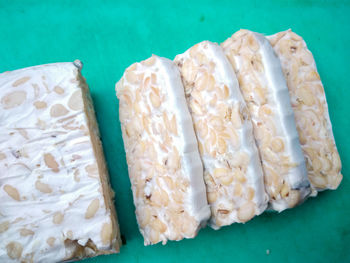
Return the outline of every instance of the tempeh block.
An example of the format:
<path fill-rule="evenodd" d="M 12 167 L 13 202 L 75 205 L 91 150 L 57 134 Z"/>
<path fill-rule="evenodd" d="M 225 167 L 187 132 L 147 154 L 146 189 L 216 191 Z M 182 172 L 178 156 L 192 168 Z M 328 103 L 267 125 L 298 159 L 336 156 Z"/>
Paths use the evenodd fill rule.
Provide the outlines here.
<path fill-rule="evenodd" d="M 264 172 L 265 188 L 270 197 L 270 203 L 273 209 L 279 211 L 293 207 L 304 200 L 310 194 L 310 185 L 308 180 L 304 157 L 302 152 L 296 127 L 287 86 L 283 74 L 280 63 L 268 41 L 264 36 L 247 30 L 240 30 L 222 44 L 225 53 L 232 65 L 238 78 L 241 90 L 250 112 L 254 128 L 254 132 L 261 158 Z"/>
<path fill-rule="evenodd" d="M 109 185 L 109 180 L 92 103 L 88 87 L 80 72 L 82 66 L 80 60 L 73 63 L 58 63 L 32 67 L 0 74 L 0 262 L 56 262 L 119 252 L 120 244 L 119 229 L 113 203 L 113 194 Z"/>
<path fill-rule="evenodd" d="M 204 41 L 194 46 L 182 54 L 176 56 L 175 61 L 180 70 L 184 85 L 186 98 L 194 124 L 195 130 L 204 167 L 204 177 L 207 188 L 207 194 L 212 214 L 210 224 L 214 229 L 237 222 L 246 222 L 256 215 L 261 214 L 267 206 L 268 198 L 264 189 L 263 174 L 259 154 L 256 147 L 250 118 L 246 104 L 239 89 L 239 85 L 234 72 L 222 49 L 218 45 L 208 41 Z"/>
<path fill-rule="evenodd" d="M 314 190 L 314 194 L 321 190 L 330 189 L 336 189 L 339 185 L 342 179 L 341 168 L 341 163 L 335 142 L 332 130 L 332 125 L 329 116 L 328 107 L 324 90 L 320 77 L 317 71 L 316 64 L 311 52 L 308 49 L 306 44 L 302 38 L 290 30 L 288 30 L 268 37 L 269 40 L 282 64 L 282 69 L 287 82 L 294 112 L 301 145 L 307 162 L 308 176 Z"/>
<path fill-rule="evenodd" d="M 191 117 L 187 107 L 183 87 L 178 69 L 172 61 L 154 55 L 141 63 L 136 63 L 127 68 L 122 78 L 116 85 L 116 89 L 119 100 L 119 115 L 132 188 L 137 220 L 146 245 L 160 242 L 164 244 L 169 240 L 180 240 L 184 238 L 194 238 L 201 226 L 205 224 L 210 215 L 203 178 L 203 169 L 198 150 L 198 146 L 194 132 Z"/>

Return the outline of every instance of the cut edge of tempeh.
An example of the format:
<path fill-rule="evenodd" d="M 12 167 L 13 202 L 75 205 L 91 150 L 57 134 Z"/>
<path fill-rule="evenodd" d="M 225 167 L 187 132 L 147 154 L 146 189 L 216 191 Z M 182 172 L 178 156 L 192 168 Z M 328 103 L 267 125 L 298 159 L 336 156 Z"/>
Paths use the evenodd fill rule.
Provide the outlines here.
<path fill-rule="evenodd" d="M 221 47 L 215 43 L 204 41 L 190 48 L 184 53 L 176 56 L 174 60 L 179 67 L 184 86 L 187 101 L 193 120 L 201 156 L 205 169 L 205 174 L 204 178 L 206 183 L 208 200 L 212 211 L 210 226 L 215 229 L 237 222 L 246 222 L 256 215 L 261 214 L 267 206 L 268 199 L 264 189 L 263 176 L 259 155 L 256 147 L 248 111 L 244 100 L 240 92 L 236 76 Z"/>
<path fill-rule="evenodd" d="M 139 63 L 135 63 L 126 69 L 121 80 L 116 85 L 117 96 L 119 100 L 119 115 L 122 126 L 123 137 L 129 171 L 129 176 L 131 181 L 138 224 L 145 241 L 145 245 L 161 242 L 165 244 L 168 240 L 177 240 L 194 237 L 210 216 L 210 211 L 208 206 L 203 178 L 203 167 L 199 156 L 197 143 L 190 114 L 187 107 L 180 75 L 176 67 L 171 60 L 152 55 L 152 57 Z M 138 157 L 150 161 L 152 167 L 142 166 L 139 161 L 134 159 Z M 151 168 L 155 170 L 149 179 L 146 174 Z M 138 127 L 140 124 L 143 128 L 141 131 Z M 157 164 L 152 164 L 155 160 Z"/>
<path fill-rule="evenodd" d="M 5 119 L 14 120 L 16 115 L 20 118 L 6 128 L 18 131 L 9 133 L 14 136 L 20 134 L 16 141 L 26 140 L 24 146 L 12 144 L 12 147 L 23 147 L 23 152 L 31 145 L 39 145 L 38 149 L 16 156 L 19 164 L 22 156 L 28 159 L 28 155 L 35 153 L 35 159 L 29 160 L 28 165 L 22 164 L 26 169 L 34 172 L 25 177 L 30 180 L 35 178 L 35 174 L 40 175 L 35 184 L 34 191 L 31 197 L 18 198 L 18 201 L 26 202 L 30 198 L 36 201 L 37 192 L 42 194 L 39 202 L 34 203 L 33 216 L 40 223 L 40 208 L 53 201 L 55 196 L 60 197 L 60 202 L 57 206 L 51 206 L 41 211 L 47 214 L 43 219 L 44 225 L 37 226 L 33 223 L 29 225 L 26 234 L 34 235 L 36 230 L 40 233 L 47 225 L 48 219 L 52 225 L 52 232 L 48 231 L 52 236 L 48 239 L 42 237 L 39 243 L 37 238 L 36 245 L 53 247 L 54 242 L 57 259 L 50 257 L 52 250 L 37 250 L 22 255 L 22 260 L 45 260 L 49 257 L 53 260 L 73 261 L 79 259 L 118 252 L 121 244 L 118 222 L 113 202 L 112 191 L 110 187 L 108 173 L 100 139 L 98 127 L 88 86 L 81 74 L 82 64 L 79 60 L 72 62 L 54 63 L 35 66 L 7 72 L 0 74 L 0 78 L 7 81 L 3 82 L 5 93 L 8 86 L 11 91 L 7 95 L 21 92 L 25 93 L 24 100 L 11 105 L 3 97 L 0 106 L 9 109 L 8 114 L 4 114 Z M 33 130 L 37 130 L 40 135 L 42 131 L 48 130 L 50 136 L 41 138 L 48 144 L 47 150 L 57 145 L 65 144 L 75 136 L 86 139 L 80 142 L 69 144 L 68 149 L 63 148 L 67 153 L 79 153 L 80 149 L 71 145 L 78 144 L 87 144 L 88 149 L 86 161 L 94 162 L 89 172 L 86 165 L 84 176 L 94 178 L 98 185 L 91 187 L 94 191 L 88 194 L 96 195 L 99 199 L 92 199 L 90 205 L 75 207 L 76 217 L 85 220 L 92 220 L 99 207 L 103 207 L 105 212 L 99 215 L 99 219 L 105 220 L 100 232 L 88 231 L 90 222 L 74 228 L 63 220 L 67 216 L 66 209 L 60 205 L 65 205 L 65 192 L 62 188 L 59 192 L 64 196 L 59 196 L 57 186 L 54 178 L 63 173 L 63 181 L 72 177 L 76 167 L 69 167 L 65 164 L 63 155 L 58 164 L 55 159 L 57 152 L 51 153 L 36 152 L 40 147 L 39 137 L 35 138 Z M 70 207 L 87 193 L 79 191 L 84 189 L 84 185 L 77 185 L 77 189 L 68 187 L 68 194 L 83 193 L 66 205 Z M 24 239 L 9 243 L 16 244 L 16 249 L 30 252 L 30 246 L 22 243 L 29 243 Z M 63 134 L 72 134 L 72 138 L 66 137 L 52 145 L 56 138 Z M 63 222 L 64 227 L 61 231 L 55 231 L 54 226 L 58 226 Z M 83 169 L 86 162 L 74 164 Z M 79 183 L 80 179 L 74 173 L 74 181 Z M 96 204 L 95 200 L 100 200 L 101 206 L 92 205 Z M 11 222 L 11 224 L 16 224 L 25 218 Z M 44 163 L 44 167 L 40 171 L 40 162 Z M 77 154 L 75 158 L 72 162 L 82 157 Z M 7 250 L 7 254 L 11 258 L 11 251 Z M 39 179 L 45 180 L 48 184 L 42 183 Z M 34 162 L 39 162 L 36 166 L 32 167 Z M 82 125 L 75 127 L 76 122 Z M 38 115 L 30 115 L 33 111 Z M 20 235 L 25 237 L 21 229 Z M 8 156 L 10 162 L 14 161 Z M 28 111 L 22 111 L 27 107 Z M 61 117 L 69 114 L 69 117 Z M 37 123 L 32 121 L 38 119 Z M 69 130 L 65 132 L 60 129 Z M 18 189 L 22 188 L 17 184 Z"/>
<path fill-rule="evenodd" d="M 292 101 L 292 106 L 295 113 L 296 122 L 303 151 L 307 162 L 308 174 L 313 190 L 313 196 L 317 195 L 317 191 L 321 191 L 327 189 L 336 189 L 342 180 L 341 167 L 341 160 L 336 145 L 332 129 L 332 125 L 330 120 L 328 106 L 323 85 L 318 74 L 315 60 L 302 37 L 293 32 L 289 29 L 267 37 L 268 38 L 281 62 L 283 72 L 287 80 L 289 91 Z M 318 121 L 315 125 L 311 125 L 314 121 L 315 116 Z M 323 117 L 325 120 L 319 119 L 319 116 Z"/>
<path fill-rule="evenodd" d="M 275 210 L 282 211 L 287 208 L 291 208 L 305 200 L 310 192 L 305 163 L 296 129 L 293 112 L 290 103 L 288 91 L 279 61 L 268 41 L 263 35 L 246 30 L 240 30 L 231 37 L 221 44 L 228 58 L 236 72 L 240 85 L 241 90 L 249 108 L 254 126 L 254 133 L 262 161 L 265 179 L 265 188 L 269 195 L 271 207 Z M 274 138 L 270 138 L 272 134 L 276 134 Z M 273 116 L 274 112 L 279 112 Z"/>
<path fill-rule="evenodd" d="M 106 207 L 111 213 L 111 223 L 112 221 L 111 231 L 110 235 L 112 240 L 112 250 L 99 250 L 97 255 L 104 254 L 119 253 L 121 245 L 122 245 L 120 231 L 117 214 L 114 203 L 115 194 L 112 188 L 108 171 L 107 165 L 104 154 L 102 144 L 100 133 L 92 100 L 90 90 L 86 81 L 86 80 L 81 73 L 82 67 L 82 61 L 76 60 L 72 63 L 77 67 L 78 71 L 77 80 L 82 91 L 82 96 L 84 105 L 85 117 L 87 118 L 87 122 L 91 141 L 92 142 L 93 150 L 97 163 L 99 177 L 101 182 L 103 195 L 105 201 Z"/>

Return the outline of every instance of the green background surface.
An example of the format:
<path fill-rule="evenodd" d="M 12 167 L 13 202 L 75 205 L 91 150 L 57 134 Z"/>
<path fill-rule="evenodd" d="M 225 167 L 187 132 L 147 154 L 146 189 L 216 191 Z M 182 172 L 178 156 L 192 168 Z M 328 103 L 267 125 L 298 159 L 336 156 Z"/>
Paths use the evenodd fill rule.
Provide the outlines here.
<path fill-rule="evenodd" d="M 92 93 L 113 188 L 116 193 L 116 204 L 121 230 L 128 243 L 122 247 L 119 255 L 101 256 L 84 262 L 278 262 L 350 262 L 350 184 L 349 180 L 350 144 L 350 114 L 349 75 L 350 47 L 350 1 L 278 1 L 264 2 L 200 0 L 191 2 L 183 1 L 59 1 L 0 1 L 0 72 L 45 63 L 71 61 L 77 58 L 84 62 L 83 73 L 89 83 Z M 263 33 L 270 34 L 290 28 L 304 37 L 317 62 L 319 72 L 324 83 L 335 137 L 342 161 L 344 179 L 337 191 L 325 191 L 297 208 L 280 213 L 265 213 L 245 224 L 235 224 L 217 231 L 208 228 L 201 230 L 195 239 L 169 243 L 165 246 L 159 245 L 144 247 L 142 237 L 137 228 L 118 116 L 118 102 L 115 96 L 114 86 L 127 66 L 155 54 L 170 58 L 203 40 L 222 42 L 240 28 L 245 28 Z M 268 248 L 271 254 L 265 253 Z"/>

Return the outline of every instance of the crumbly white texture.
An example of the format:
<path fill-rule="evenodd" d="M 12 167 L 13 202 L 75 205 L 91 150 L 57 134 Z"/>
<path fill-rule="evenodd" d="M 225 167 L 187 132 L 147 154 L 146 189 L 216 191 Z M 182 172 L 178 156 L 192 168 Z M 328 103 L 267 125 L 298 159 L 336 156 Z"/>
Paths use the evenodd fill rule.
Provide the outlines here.
<path fill-rule="evenodd" d="M 194 46 L 181 55 L 177 55 L 174 61 L 178 65 L 184 84 L 187 101 L 193 120 L 197 138 L 200 146 L 201 157 L 205 170 L 204 178 L 207 186 L 208 201 L 211 206 L 212 213 L 210 224 L 214 229 L 237 222 L 245 222 L 249 220 L 255 215 L 261 214 L 267 206 L 268 198 L 264 190 L 263 175 L 259 155 L 256 147 L 252 129 L 252 124 L 234 72 L 222 49 L 216 44 L 208 41 L 204 41 Z"/>
<path fill-rule="evenodd" d="M 105 198 L 102 191 L 102 185 L 96 160 L 104 156 L 95 156 L 90 132 L 88 128 L 88 116 L 84 110 L 83 96 L 87 96 L 88 87 L 81 79 L 80 70 L 81 64 L 77 63 L 58 63 L 32 67 L 0 74 L 0 172 L 1 176 L 0 181 L 0 262 L 14 261 L 29 262 L 56 262 L 83 255 L 93 256 L 96 250 L 116 251 L 116 233 L 112 236 L 112 215 L 110 209 L 106 208 Z M 83 246 L 81 254 L 77 256 L 77 243 Z M 93 109 L 85 108 L 86 112 L 93 111 Z M 96 126 L 92 133 L 99 132 Z M 93 114 L 89 118 L 96 118 Z"/>
<path fill-rule="evenodd" d="M 304 40 L 299 36 L 290 30 L 287 30 L 268 37 L 273 48 L 281 62 L 283 72 L 287 82 L 293 109 L 295 113 L 295 118 L 301 144 L 307 162 L 308 176 L 313 188 L 313 195 L 317 195 L 317 191 L 328 189 L 336 189 L 339 185 L 342 179 L 341 168 L 341 163 L 333 135 L 332 126 L 329 116 L 327 103 L 323 86 L 318 73 L 315 61 Z"/>
<path fill-rule="evenodd" d="M 177 240 L 194 237 L 201 226 L 205 224 L 210 215 L 203 178 L 203 169 L 194 132 L 191 118 L 186 103 L 183 88 L 178 70 L 171 60 L 152 55 L 148 60 L 134 64 L 128 68 L 116 86 L 117 95 L 119 99 L 119 115 L 122 127 L 123 137 L 132 188 L 138 223 L 146 245 L 160 242 L 164 244 L 169 240 Z"/>
<path fill-rule="evenodd" d="M 247 103 L 252 119 L 254 126 L 254 133 L 257 140 L 257 144 L 260 152 L 265 176 L 265 188 L 270 197 L 270 203 L 273 209 L 279 211 L 292 207 L 301 202 L 309 195 L 310 191 L 305 162 L 299 141 L 287 86 L 283 74 L 280 63 L 268 41 L 263 35 L 246 30 L 240 30 L 222 44 L 225 52 L 235 70 L 239 80 L 242 93 Z"/>

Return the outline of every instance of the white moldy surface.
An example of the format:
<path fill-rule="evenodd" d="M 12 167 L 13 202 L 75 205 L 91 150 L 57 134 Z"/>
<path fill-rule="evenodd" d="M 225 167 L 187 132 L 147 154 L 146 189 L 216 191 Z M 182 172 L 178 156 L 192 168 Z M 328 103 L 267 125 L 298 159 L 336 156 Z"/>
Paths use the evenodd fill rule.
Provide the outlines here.
<path fill-rule="evenodd" d="M 80 73 L 81 61 L 74 63 L 58 63 L 32 67 L 0 74 L 0 262 L 54 262 L 119 251 L 119 232 L 115 217 L 114 210 L 108 185 L 108 175 L 106 171 L 93 109 L 88 88 Z"/>
<path fill-rule="evenodd" d="M 328 111 L 328 107 L 323 86 L 316 68 L 316 64 L 311 52 L 307 48 L 306 44 L 302 38 L 290 30 L 287 30 L 268 37 L 273 48 L 281 62 L 283 72 L 287 82 L 293 108 L 295 115 L 296 124 L 302 148 L 305 156 L 309 179 L 314 189 L 314 196 L 318 191 L 326 189 L 336 189 L 342 180 L 341 169 L 341 161 L 335 143 Z"/>
<path fill-rule="evenodd" d="M 125 72 L 122 78 L 116 85 L 116 89 L 119 102 L 119 117 L 121 122 L 123 137 L 137 218 L 140 230 L 144 238 L 145 245 L 161 242 L 165 244 L 168 240 L 177 240 L 194 237 L 201 226 L 205 224 L 210 215 L 203 178 L 203 169 L 191 118 L 186 104 L 183 87 L 178 69 L 171 60 L 154 56 L 142 62 L 131 65 Z"/>
<path fill-rule="evenodd" d="M 204 41 L 194 46 L 181 55 L 177 55 L 174 61 L 178 65 L 183 80 L 187 102 L 192 116 L 201 156 L 204 166 L 204 177 L 207 188 L 208 201 L 211 207 L 211 226 L 216 229 L 222 226 L 231 224 L 235 222 L 245 222 L 249 220 L 255 215 L 261 214 L 266 209 L 268 198 L 264 190 L 263 175 L 259 155 L 256 147 L 252 129 L 252 125 L 245 102 L 239 89 L 239 85 L 234 72 L 222 49 L 218 45 L 208 41 Z"/>
<path fill-rule="evenodd" d="M 299 141 L 287 86 L 283 74 L 280 63 L 268 41 L 263 35 L 246 30 L 240 30 L 222 44 L 225 53 L 234 68 L 239 81 L 240 87 L 250 112 L 254 128 L 254 133 L 260 153 L 262 161 L 265 179 L 265 188 L 270 197 L 270 203 L 273 209 L 279 211 L 293 207 L 304 200 L 310 194 L 310 185 L 308 180 L 305 162 Z"/>

